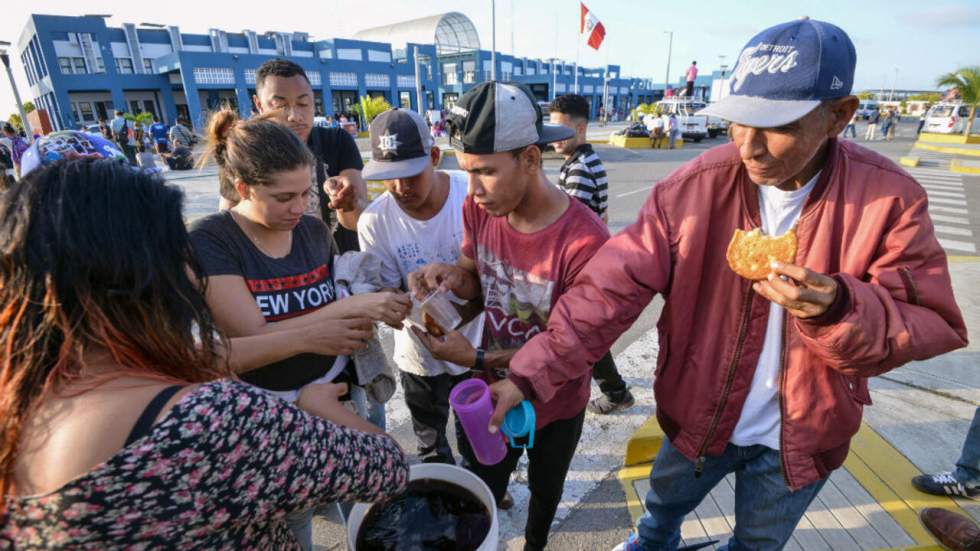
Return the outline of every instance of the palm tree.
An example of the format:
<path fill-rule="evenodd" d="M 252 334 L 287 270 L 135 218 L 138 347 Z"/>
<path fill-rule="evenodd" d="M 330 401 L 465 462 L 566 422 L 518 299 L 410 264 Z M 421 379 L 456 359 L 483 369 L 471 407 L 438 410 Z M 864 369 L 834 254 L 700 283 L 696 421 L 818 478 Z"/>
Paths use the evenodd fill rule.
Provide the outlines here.
<path fill-rule="evenodd" d="M 964 104 L 969 106 L 969 119 L 964 131 L 964 136 L 969 136 L 974 121 L 976 116 L 977 107 L 980 106 L 980 66 L 970 66 L 961 68 L 954 72 L 948 73 L 941 76 L 937 80 L 937 86 L 953 87 L 957 88 L 960 97 Z"/>

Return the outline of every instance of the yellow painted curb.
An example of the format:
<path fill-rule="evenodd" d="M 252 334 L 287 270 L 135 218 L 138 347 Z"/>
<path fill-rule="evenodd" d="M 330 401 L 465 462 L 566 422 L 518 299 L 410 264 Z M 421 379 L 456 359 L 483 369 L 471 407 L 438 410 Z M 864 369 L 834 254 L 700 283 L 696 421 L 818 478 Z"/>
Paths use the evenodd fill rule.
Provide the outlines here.
<path fill-rule="evenodd" d="M 618 478 L 623 489 L 626 499 L 627 507 L 634 525 L 644 513 L 645 509 L 642 502 L 643 496 L 640 496 L 633 485 L 635 481 L 648 478 L 653 464 L 646 464 L 629 467 L 625 467 L 619 471 Z"/>
<path fill-rule="evenodd" d="M 959 263 L 976 262 L 980 262 L 980 256 L 973 256 L 957 255 L 955 256 L 948 256 L 947 258 L 950 263 Z"/>
<path fill-rule="evenodd" d="M 635 431 L 628 441 L 626 451 L 624 465 L 629 466 L 652 462 L 658 453 L 665 436 L 655 416 L 651 416 Z"/>
<path fill-rule="evenodd" d="M 904 166 L 913 167 L 913 168 L 919 166 L 920 158 L 916 156 L 911 156 L 909 157 L 900 157 L 900 164 Z"/>
<path fill-rule="evenodd" d="M 962 134 L 941 134 L 935 133 L 923 132 L 918 136 L 918 140 L 922 142 L 949 144 L 980 144 L 980 135 L 975 135 L 965 136 Z"/>
<path fill-rule="evenodd" d="M 947 496 L 934 496 L 920 492 L 912 486 L 911 479 L 922 473 L 910 461 L 866 423 L 862 423 L 861 428 L 851 441 L 851 451 L 843 466 L 919 545 L 934 545 L 935 541 L 919 521 L 918 514 L 924 508 L 937 507 L 964 513 L 956 502 Z"/>
<path fill-rule="evenodd" d="M 980 148 L 975 149 L 933 145 L 919 141 L 915 143 L 914 148 L 950 154 L 970 156 L 980 156 Z"/>
<path fill-rule="evenodd" d="M 650 149 L 650 140 L 646 137 L 628 137 L 621 135 L 611 135 L 609 139 L 609 144 L 620 147 L 631 149 Z"/>
<path fill-rule="evenodd" d="M 852 440 L 850 452 L 843 466 L 875 500 L 915 542 L 913 546 L 889 548 L 880 551 L 935 551 L 941 549 L 919 521 L 918 514 L 923 508 L 936 507 L 964 513 L 958 503 L 952 498 L 921 493 L 912 486 L 911 479 L 922 473 L 900 452 L 866 423 L 862 423 L 861 427 Z M 653 466 L 653 460 L 664 438 L 655 417 L 650 417 L 632 436 L 627 446 L 626 465 L 618 473 L 618 478 L 626 496 L 626 503 L 634 523 L 641 517 L 644 511 L 642 500 L 644 496 L 639 496 L 633 483 L 648 477 Z"/>
<path fill-rule="evenodd" d="M 955 159 L 950 161 L 950 171 L 960 173 L 971 175 L 980 175 L 980 166 L 964 166 L 961 160 Z"/>

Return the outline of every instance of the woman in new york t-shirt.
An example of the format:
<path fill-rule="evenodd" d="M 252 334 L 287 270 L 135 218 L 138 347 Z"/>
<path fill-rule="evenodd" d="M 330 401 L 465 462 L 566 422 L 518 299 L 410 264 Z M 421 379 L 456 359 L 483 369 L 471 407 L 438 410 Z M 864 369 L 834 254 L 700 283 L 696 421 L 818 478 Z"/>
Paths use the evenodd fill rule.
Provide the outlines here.
<path fill-rule="evenodd" d="M 361 295 L 337 301 L 332 276 L 333 244 L 321 220 L 303 215 L 312 192 L 314 159 L 309 151 L 289 129 L 265 118 L 239 121 L 233 111 L 222 111 L 212 119 L 208 137 L 222 177 L 233 183 L 243 200 L 232 209 L 200 219 L 192 225 L 191 236 L 197 258 L 207 274 L 207 300 L 219 327 L 231 337 L 250 336 L 326 323 L 336 323 L 336 336 L 316 346 L 298 346 L 288 338 L 268 352 L 269 363 L 239 374 L 242 379 L 290 400 L 299 399 L 299 405 L 316 414 L 315 405 L 304 403 L 300 391 L 305 385 L 334 381 L 345 372 L 348 354 L 362 346 L 375 320 L 397 325 L 410 309 L 409 299 L 389 292 Z"/>

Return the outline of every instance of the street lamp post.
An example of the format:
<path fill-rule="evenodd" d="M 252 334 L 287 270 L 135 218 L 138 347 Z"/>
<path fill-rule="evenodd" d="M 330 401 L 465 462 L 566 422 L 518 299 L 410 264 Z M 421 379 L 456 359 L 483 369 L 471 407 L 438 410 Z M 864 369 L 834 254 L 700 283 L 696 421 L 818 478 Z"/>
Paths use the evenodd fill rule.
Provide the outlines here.
<path fill-rule="evenodd" d="M 665 98 L 667 89 L 670 85 L 670 68 L 672 49 L 672 43 L 673 31 L 664 31 L 664 33 L 669 35 L 669 41 L 667 63 L 667 67 L 665 81 L 665 88 L 664 92 Z"/>
<path fill-rule="evenodd" d="M 425 109 L 423 105 L 421 67 L 419 51 L 419 46 L 415 45 L 413 48 L 414 52 L 414 66 L 417 110 L 420 115 L 424 117 Z"/>
<path fill-rule="evenodd" d="M 33 131 L 28 120 L 11 70 L 7 48 L 11 46 L 10 42 L 0 41 L 0 60 L 3 64 L 6 71 L 19 113 L 21 120 L 23 126 L 29 143 L 33 141 Z"/>
<path fill-rule="evenodd" d="M 891 91 L 889 98 L 889 101 L 894 101 L 895 90 L 897 81 L 897 77 L 899 72 L 898 66 L 894 67 L 895 74 Z"/>

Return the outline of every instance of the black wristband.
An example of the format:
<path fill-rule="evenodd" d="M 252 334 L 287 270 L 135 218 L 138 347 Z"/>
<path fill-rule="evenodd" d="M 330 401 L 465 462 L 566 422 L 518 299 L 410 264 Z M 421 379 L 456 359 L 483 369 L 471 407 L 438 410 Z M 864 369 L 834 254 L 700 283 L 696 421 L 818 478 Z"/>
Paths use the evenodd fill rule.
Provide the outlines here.
<path fill-rule="evenodd" d="M 485 368 L 485 350 L 481 348 L 476 348 L 476 357 L 473 368 L 474 370 L 481 371 Z"/>

